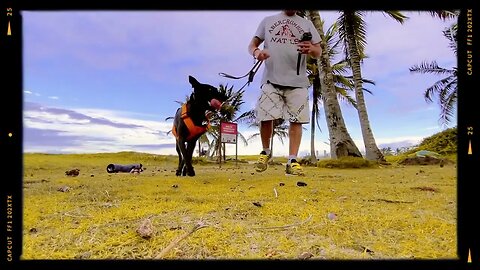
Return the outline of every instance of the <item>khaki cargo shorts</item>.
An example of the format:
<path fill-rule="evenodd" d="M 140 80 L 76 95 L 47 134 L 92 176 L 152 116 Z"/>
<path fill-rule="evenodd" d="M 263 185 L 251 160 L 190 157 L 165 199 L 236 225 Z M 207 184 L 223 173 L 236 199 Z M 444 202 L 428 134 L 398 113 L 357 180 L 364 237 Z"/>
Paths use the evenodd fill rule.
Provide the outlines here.
<path fill-rule="evenodd" d="M 269 83 L 261 85 L 261 95 L 257 101 L 255 109 L 256 121 L 258 122 L 278 119 L 282 118 L 290 122 L 303 123 L 308 123 L 310 115 L 309 110 L 309 96 L 307 88 L 302 88 L 282 89 Z"/>

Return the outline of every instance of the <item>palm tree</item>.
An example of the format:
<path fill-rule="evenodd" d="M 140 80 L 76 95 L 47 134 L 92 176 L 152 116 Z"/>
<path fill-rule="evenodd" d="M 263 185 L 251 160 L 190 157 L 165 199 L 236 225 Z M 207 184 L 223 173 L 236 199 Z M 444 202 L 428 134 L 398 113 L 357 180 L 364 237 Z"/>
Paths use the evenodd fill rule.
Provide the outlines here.
<path fill-rule="evenodd" d="M 329 53 L 329 47 L 326 41 L 323 29 L 323 22 L 318 11 L 309 10 L 307 17 L 311 20 L 318 32 L 321 38 L 321 44 L 322 52 L 318 63 L 321 68 L 319 74 L 320 87 L 321 87 L 323 93 L 322 98 L 324 105 L 325 115 L 329 132 L 331 158 L 337 158 L 351 156 L 361 157 L 362 156 L 347 130 L 345 123 L 337 97 L 337 93 L 335 89 L 335 84 Z"/>
<path fill-rule="evenodd" d="M 312 72 L 308 76 L 312 86 L 312 100 L 311 123 L 310 136 L 311 134 L 310 141 L 310 162 L 315 163 L 317 159 L 315 152 L 315 131 L 317 125 L 320 128 L 318 121 L 320 117 L 320 112 L 319 105 L 321 98 L 321 86 L 320 82 L 318 69 L 318 65 L 317 61 L 312 61 L 312 63 L 308 63 L 313 59 L 309 57 L 307 61 L 307 72 L 308 71 Z"/>
<path fill-rule="evenodd" d="M 198 140 L 198 144 L 199 158 L 202 154 L 202 145 L 207 144 L 209 147 L 210 145 L 210 141 L 208 137 L 207 133 L 205 133 L 201 135 Z M 207 154 L 208 157 L 208 151 L 210 151 L 210 149 L 208 149 Z"/>
<path fill-rule="evenodd" d="M 440 75 L 444 75 L 444 78 L 436 82 L 424 91 L 424 97 L 427 103 L 433 102 L 434 96 L 438 96 L 438 103 L 440 107 L 440 116 L 439 121 L 444 126 L 448 126 L 451 122 L 453 116 L 454 108 L 457 103 L 458 85 L 458 71 L 457 67 L 449 69 L 438 66 L 436 61 L 429 62 L 424 61 L 419 65 L 415 65 L 409 68 L 409 71 L 413 73 L 428 73 Z M 451 48 L 455 55 L 457 55 L 457 38 L 458 24 L 454 23 L 448 28 L 442 31 L 444 37 L 449 40 L 449 47 Z M 453 16 L 458 16 L 458 12 L 445 10 L 446 11 L 441 11 L 431 12 L 432 16 L 437 16 L 441 19 L 451 18 Z"/>
<path fill-rule="evenodd" d="M 394 152 L 391 147 L 385 147 L 380 150 L 381 151 L 383 155 L 388 156 L 393 154 Z"/>
<path fill-rule="evenodd" d="M 343 10 L 338 20 L 340 30 L 339 32 L 340 38 L 345 45 L 345 51 L 346 55 L 350 60 L 350 64 L 353 74 L 353 80 L 355 88 L 355 93 L 357 104 L 357 108 L 366 154 L 366 159 L 382 162 L 386 161 L 383 154 L 379 149 L 375 141 L 368 117 L 366 105 L 363 93 L 363 84 L 360 64 L 367 43 L 366 38 L 366 26 L 363 19 L 365 12 L 348 10 Z M 385 11 L 384 13 L 388 15 L 402 24 L 407 17 L 398 11 Z"/>
<path fill-rule="evenodd" d="M 318 120 L 320 116 L 319 104 L 322 102 L 322 95 L 320 85 L 321 87 L 318 66 L 318 62 L 313 58 L 309 57 L 307 61 L 307 67 L 308 77 L 313 88 L 313 102 L 311 118 L 312 119 L 311 126 L 311 162 L 316 162 L 315 149 L 314 143 L 315 137 L 315 123 L 321 131 Z M 347 104 L 357 108 L 356 102 L 354 98 L 350 96 L 348 92 L 354 90 L 353 76 L 343 75 L 348 72 L 349 63 L 348 59 L 342 59 L 332 65 L 333 78 L 335 85 L 335 90 L 337 94 L 337 98 L 341 101 L 345 101 Z M 333 23 L 327 30 L 324 37 L 328 50 L 328 54 L 330 61 L 333 61 L 334 57 L 339 53 L 338 48 L 340 44 L 340 40 L 334 38 L 338 32 L 338 23 Z M 362 79 L 363 83 L 375 84 L 372 80 Z M 367 89 L 362 89 L 370 94 L 372 92 Z"/>
<path fill-rule="evenodd" d="M 309 80 L 312 87 L 312 104 L 311 118 L 310 149 L 310 160 L 313 164 L 317 160 L 315 148 L 315 131 L 317 126 L 321 130 L 319 123 L 320 115 L 320 105 L 323 99 L 322 94 L 319 68 L 318 67 L 318 60 L 308 56 L 307 61 L 307 71 Z M 346 61 L 342 60 L 341 62 L 332 65 L 333 77 L 337 94 L 338 100 L 345 100 L 350 104 L 356 106 L 353 98 L 349 96 L 346 90 L 343 86 L 346 86 L 348 83 L 345 77 L 341 74 L 344 70 Z M 327 54 L 330 60 L 333 60 L 333 57 L 339 52 L 335 49 L 338 47 L 339 41 L 334 39 L 334 37 L 338 30 L 337 24 L 335 23 L 329 27 L 322 38 L 326 44 L 325 48 L 329 48 Z M 302 17 L 307 17 L 307 10 L 300 10 L 296 13 Z M 346 87 L 351 89 L 351 86 Z"/>
<path fill-rule="evenodd" d="M 233 86 L 229 87 L 226 84 L 225 86 L 221 84 L 218 89 L 220 93 L 224 93 L 227 98 L 225 104 L 221 107 L 220 113 L 214 115 L 210 121 L 211 125 L 210 129 L 205 134 L 211 138 L 209 145 L 210 156 L 212 157 L 217 154 L 220 162 L 222 154 L 219 150 L 222 145 L 223 151 L 223 160 L 225 160 L 225 144 L 221 145 L 221 141 L 219 137 L 220 131 L 220 126 L 221 122 L 236 122 L 240 118 L 236 117 L 236 116 L 244 102 L 243 99 L 243 95 L 245 90 L 239 90 L 237 91 L 233 90 Z M 239 140 L 243 142 L 245 146 L 249 144 L 247 140 L 241 133 L 238 133 Z"/>

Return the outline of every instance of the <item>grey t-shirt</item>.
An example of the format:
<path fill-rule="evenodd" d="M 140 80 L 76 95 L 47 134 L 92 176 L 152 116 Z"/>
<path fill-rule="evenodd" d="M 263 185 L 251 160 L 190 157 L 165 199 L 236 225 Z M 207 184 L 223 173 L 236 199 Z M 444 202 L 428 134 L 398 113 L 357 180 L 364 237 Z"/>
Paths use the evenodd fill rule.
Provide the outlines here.
<path fill-rule="evenodd" d="M 264 41 L 264 49 L 268 49 L 270 56 L 265 62 L 265 66 L 261 83 L 264 84 L 268 81 L 272 83 L 285 86 L 300 87 L 309 87 L 309 82 L 306 73 L 306 55 L 302 55 L 300 64 L 299 75 L 297 75 L 298 44 L 304 32 L 311 32 L 312 36 L 311 42 L 315 44 L 320 42 L 320 37 L 312 22 L 297 15 L 292 16 L 288 16 L 282 13 L 266 17 L 259 23 L 255 36 Z"/>

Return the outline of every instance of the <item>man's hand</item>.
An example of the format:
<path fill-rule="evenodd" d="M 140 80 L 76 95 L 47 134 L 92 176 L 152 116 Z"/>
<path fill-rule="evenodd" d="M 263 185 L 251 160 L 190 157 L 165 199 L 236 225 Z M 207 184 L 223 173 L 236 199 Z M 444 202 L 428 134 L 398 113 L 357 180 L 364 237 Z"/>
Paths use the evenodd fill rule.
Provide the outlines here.
<path fill-rule="evenodd" d="M 300 42 L 297 44 L 298 48 L 297 51 L 302 54 L 308 54 L 313 57 L 316 58 L 320 55 L 321 52 L 320 43 L 314 44 L 311 43 L 311 41 L 302 41 L 304 42 Z"/>
<path fill-rule="evenodd" d="M 298 49 L 297 51 L 303 54 L 310 54 L 312 45 L 311 41 L 303 41 L 296 44 L 298 45 Z"/>
<path fill-rule="evenodd" d="M 267 49 L 262 49 L 264 50 L 258 49 L 257 51 L 256 49 L 254 55 L 256 60 L 262 61 L 270 57 L 270 55 Z"/>

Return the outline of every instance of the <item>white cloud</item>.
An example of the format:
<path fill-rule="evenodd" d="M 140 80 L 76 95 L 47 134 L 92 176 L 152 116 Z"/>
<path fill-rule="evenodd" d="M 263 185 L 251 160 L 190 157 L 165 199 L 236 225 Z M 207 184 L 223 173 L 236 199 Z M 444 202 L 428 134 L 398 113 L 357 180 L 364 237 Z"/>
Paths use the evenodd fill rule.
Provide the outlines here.
<path fill-rule="evenodd" d="M 26 94 L 31 95 L 37 96 L 41 96 L 39 93 L 28 90 L 27 90 L 22 91 Z"/>
<path fill-rule="evenodd" d="M 170 149 L 156 150 L 154 145 L 173 144 L 175 140 L 171 135 L 166 134 L 171 128 L 172 123 L 144 120 L 122 116 L 118 116 L 115 111 L 91 109 L 82 109 L 75 112 L 85 115 L 86 118 L 72 117 L 67 113 L 53 113 L 47 110 L 35 111 L 37 110 L 26 110 L 24 113 L 24 119 L 23 123 L 24 127 L 39 130 L 47 130 L 56 131 L 56 136 L 78 138 L 85 138 L 85 140 L 77 140 L 78 145 L 65 147 L 61 145 L 53 146 L 49 149 L 44 150 L 48 152 L 56 151 L 69 152 L 103 152 L 122 151 L 126 150 L 133 151 L 138 147 L 138 151 L 142 153 L 144 145 L 152 145 L 151 152 L 162 152 L 171 153 Z M 41 147 L 36 146 L 31 149 L 24 149 L 28 152 Z M 35 145 L 35 142 L 26 142 L 26 145 Z M 114 123 L 120 123 L 126 126 L 116 126 Z M 95 121 L 95 119 L 100 119 L 104 121 Z"/>
<path fill-rule="evenodd" d="M 120 112 L 109 110 L 84 108 L 76 110 L 76 112 L 95 119 L 107 119 L 113 123 L 118 123 L 137 126 L 132 128 L 126 128 L 96 123 L 86 119 L 75 119 L 66 114 L 54 114 L 48 111 L 24 111 L 24 127 L 45 130 L 55 130 L 59 132 L 56 136 L 65 137 L 85 138 L 78 141 L 76 145 L 58 145 L 49 147 L 27 143 L 30 147 L 24 150 L 27 152 L 72 153 L 85 153 L 131 151 L 143 152 L 166 155 L 177 155 L 174 146 L 175 140 L 173 136 L 166 133 L 171 129 L 172 122 L 168 122 L 144 120 L 133 116 L 127 112 Z M 419 136 L 401 136 L 397 137 L 375 137 L 377 146 L 398 144 L 407 146 L 417 144 L 425 137 Z M 238 155 L 257 155 L 262 149 L 260 137 L 258 135 L 255 139 L 249 140 L 246 147 L 240 140 L 237 147 Z M 283 143 L 276 137 L 274 143 L 274 156 L 288 156 L 289 138 L 284 138 Z M 304 133 L 299 152 L 299 158 L 310 154 L 310 132 L 308 128 Z M 317 135 L 315 143 L 315 150 L 323 158 L 324 152 L 329 153 L 331 149 L 321 137 L 326 135 Z M 259 132 L 256 128 L 246 129 L 239 128 L 239 132 L 247 139 Z M 232 156 L 236 153 L 236 144 L 227 144 L 227 155 Z M 352 138 L 361 152 L 365 151 L 362 138 Z M 155 147 L 163 144 L 170 145 L 169 147 Z M 424 130 L 434 129 L 437 127 L 428 127 Z"/>

